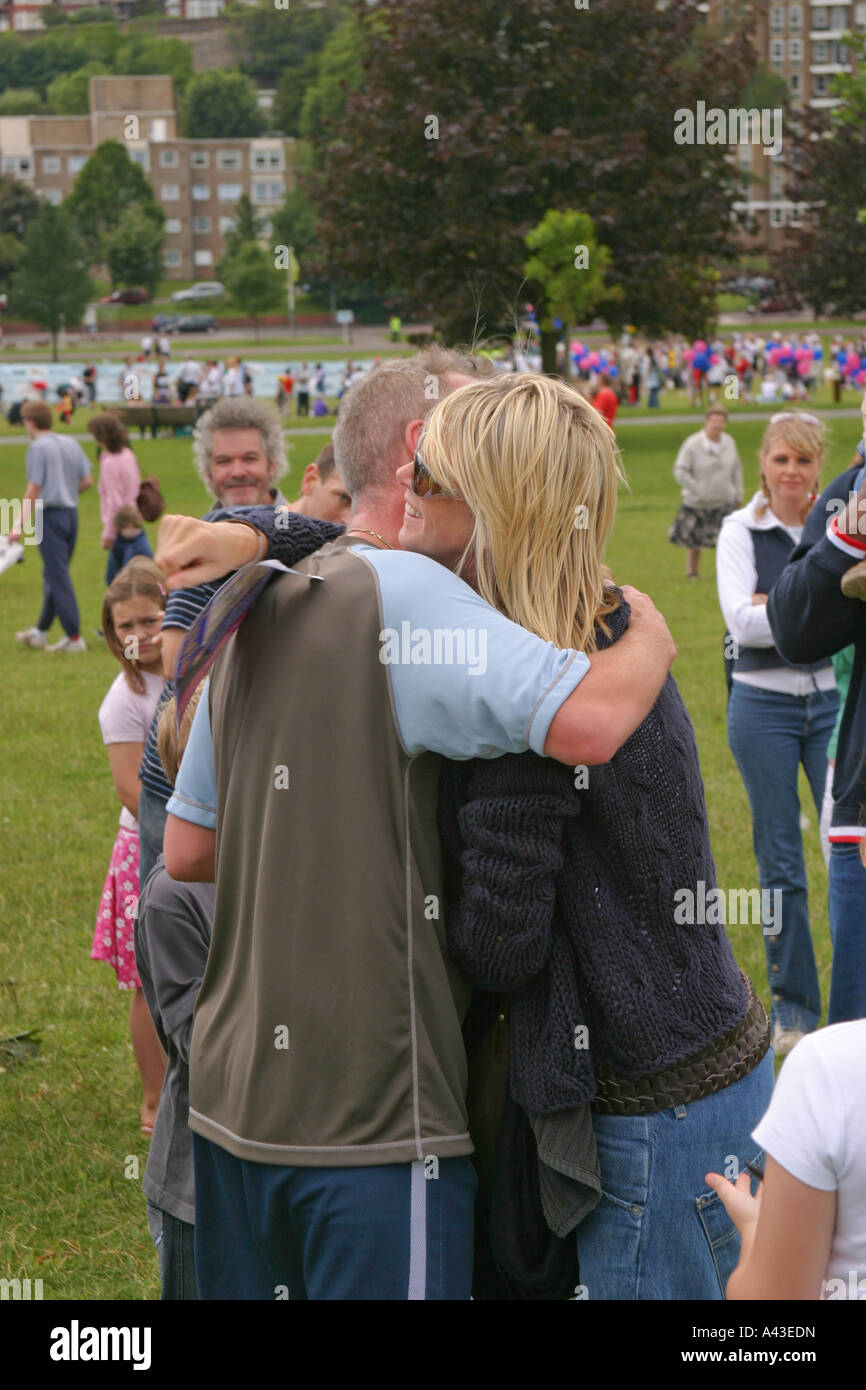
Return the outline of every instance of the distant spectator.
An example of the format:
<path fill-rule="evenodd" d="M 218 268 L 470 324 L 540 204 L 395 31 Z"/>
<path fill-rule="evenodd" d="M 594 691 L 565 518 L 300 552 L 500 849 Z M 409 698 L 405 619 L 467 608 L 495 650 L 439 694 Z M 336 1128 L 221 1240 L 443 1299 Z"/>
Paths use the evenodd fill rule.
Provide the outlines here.
<path fill-rule="evenodd" d="M 149 359 L 153 350 L 154 342 L 153 337 L 147 332 L 141 339 L 140 345 L 142 357 L 146 360 Z"/>
<path fill-rule="evenodd" d="M 231 356 L 226 359 L 226 370 L 222 382 L 222 394 L 228 397 L 239 396 L 245 394 L 244 376 L 239 364 L 239 357 Z"/>
<path fill-rule="evenodd" d="M 87 427 L 99 446 L 98 456 L 100 509 L 102 524 L 101 547 L 110 551 L 117 537 L 115 517 L 120 508 L 136 505 L 141 483 L 139 466 L 135 455 L 129 446 L 127 431 L 119 416 L 111 411 L 91 417 Z"/>
<path fill-rule="evenodd" d="M 143 520 L 136 506 L 124 506 L 119 509 L 114 518 L 116 538 L 109 555 L 106 572 L 106 585 L 110 586 L 116 576 L 129 562 L 137 554 L 153 559 L 153 553 L 145 533 Z"/>
<path fill-rule="evenodd" d="M 90 363 L 85 366 L 82 375 L 86 392 L 87 403 L 91 405 L 95 403 L 96 395 L 96 388 L 97 370 L 94 364 Z"/>
<path fill-rule="evenodd" d="M 606 422 L 613 429 L 619 404 L 619 398 L 612 386 L 612 379 L 609 374 L 605 372 L 599 377 L 599 387 L 592 399 L 592 404 Z"/>
<path fill-rule="evenodd" d="M 203 373 L 202 365 L 195 359 L 194 355 L 190 350 L 187 354 L 176 379 L 178 396 L 181 403 L 186 403 L 187 399 L 195 394 L 199 387 Z"/>
<path fill-rule="evenodd" d="M 701 549 L 714 548 L 725 516 L 741 505 L 743 492 L 742 466 L 734 440 L 725 431 L 727 413 L 719 406 L 707 411 L 704 429 L 689 436 L 680 447 L 673 469 L 674 476 L 682 491 L 682 504 L 668 533 L 669 541 L 687 549 L 687 579 L 698 579 Z"/>
<path fill-rule="evenodd" d="M 296 380 L 297 404 L 297 414 L 299 416 L 309 416 L 310 394 L 310 373 L 307 365 L 304 361 L 299 369 Z"/>
<path fill-rule="evenodd" d="M 171 379 L 167 371 L 165 361 L 160 358 L 153 381 L 152 403 L 157 404 L 169 404 L 171 400 Z"/>
<path fill-rule="evenodd" d="M 395 342 L 399 342 L 401 337 L 402 321 L 399 315 L 394 314 L 390 317 L 389 324 L 389 329 L 390 341 Z"/>

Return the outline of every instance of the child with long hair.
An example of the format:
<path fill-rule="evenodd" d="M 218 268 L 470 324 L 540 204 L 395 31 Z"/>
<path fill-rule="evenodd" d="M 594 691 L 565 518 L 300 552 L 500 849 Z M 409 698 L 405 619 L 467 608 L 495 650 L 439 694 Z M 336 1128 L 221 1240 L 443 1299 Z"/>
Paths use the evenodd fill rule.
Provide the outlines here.
<path fill-rule="evenodd" d="M 107 961 L 114 967 L 120 989 L 133 991 L 130 1012 L 130 1032 L 142 1082 L 141 1129 L 152 1134 L 166 1062 L 145 1002 L 135 964 L 133 926 L 139 891 L 139 839 L 137 815 L 140 784 L 137 776 L 145 742 L 164 681 L 161 645 L 162 619 L 167 597 L 159 568 L 146 557 L 135 557 L 117 576 L 104 596 L 102 624 L 107 646 L 123 667 L 113 682 L 99 710 L 99 720 L 116 790 L 122 804 L 118 829 L 101 898 L 90 958 Z"/>

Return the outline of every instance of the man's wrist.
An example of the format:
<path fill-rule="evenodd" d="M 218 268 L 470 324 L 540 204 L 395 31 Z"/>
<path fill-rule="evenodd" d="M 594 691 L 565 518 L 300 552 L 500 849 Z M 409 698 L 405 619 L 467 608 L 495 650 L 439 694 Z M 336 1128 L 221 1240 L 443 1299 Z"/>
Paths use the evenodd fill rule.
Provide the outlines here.
<path fill-rule="evenodd" d="M 243 525 L 251 534 L 255 543 L 255 553 L 251 554 L 243 564 L 256 563 L 265 558 L 268 552 L 268 537 L 251 522 L 243 518 L 237 517 L 228 519 L 225 524 L 232 525 Z"/>

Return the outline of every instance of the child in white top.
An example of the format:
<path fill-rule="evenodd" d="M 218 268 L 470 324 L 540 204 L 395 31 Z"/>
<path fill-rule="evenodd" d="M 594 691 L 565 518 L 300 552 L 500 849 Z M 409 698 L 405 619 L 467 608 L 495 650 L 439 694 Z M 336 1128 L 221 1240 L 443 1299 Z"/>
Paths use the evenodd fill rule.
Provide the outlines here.
<path fill-rule="evenodd" d="M 90 958 L 108 961 L 114 968 L 120 989 L 133 990 L 130 1012 L 130 1031 L 143 1086 L 142 1133 L 152 1133 L 166 1062 L 144 1000 L 134 958 L 133 921 L 139 893 L 138 770 L 152 719 L 164 682 L 161 642 L 162 620 L 167 598 L 161 572 L 151 559 L 135 556 L 117 576 L 105 594 L 102 621 L 106 644 L 123 666 L 99 708 L 99 720 L 121 809 L 118 830 L 99 907 Z"/>
<path fill-rule="evenodd" d="M 741 1258 L 726 1287 L 729 1300 L 866 1299 L 866 1019 L 828 1026 L 799 1040 L 784 1064 L 767 1112 L 752 1136 L 767 1153 L 764 1179 L 757 1198 L 751 1195 L 748 1174 L 741 1173 L 735 1186 L 719 1174 L 707 1174 L 707 1184 L 717 1192 L 741 1235 Z"/>

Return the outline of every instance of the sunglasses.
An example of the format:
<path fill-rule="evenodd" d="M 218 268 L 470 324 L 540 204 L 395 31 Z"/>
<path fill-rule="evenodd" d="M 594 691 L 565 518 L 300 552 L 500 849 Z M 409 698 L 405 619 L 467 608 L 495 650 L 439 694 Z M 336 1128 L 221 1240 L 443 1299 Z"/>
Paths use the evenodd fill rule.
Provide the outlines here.
<path fill-rule="evenodd" d="M 769 422 L 771 425 L 779 422 L 783 420 L 792 419 L 799 420 L 811 425 L 819 426 L 821 422 L 819 418 L 813 415 L 798 411 L 796 412 L 784 412 L 776 414 L 771 417 Z"/>
<path fill-rule="evenodd" d="M 417 497 L 438 496 L 443 498 L 456 499 L 458 494 L 445 488 L 435 480 L 429 469 L 416 449 L 413 459 L 412 491 Z"/>

